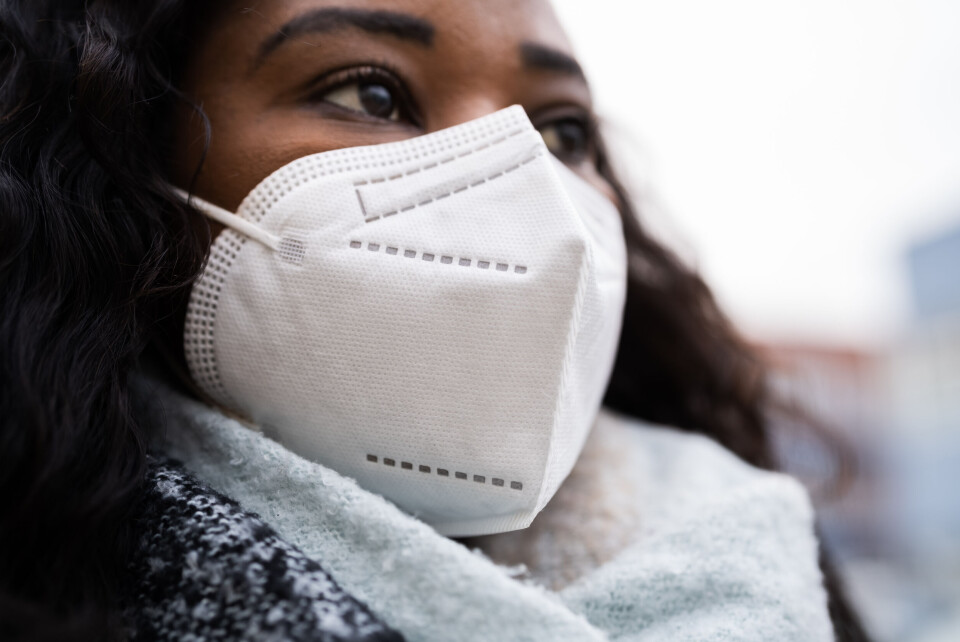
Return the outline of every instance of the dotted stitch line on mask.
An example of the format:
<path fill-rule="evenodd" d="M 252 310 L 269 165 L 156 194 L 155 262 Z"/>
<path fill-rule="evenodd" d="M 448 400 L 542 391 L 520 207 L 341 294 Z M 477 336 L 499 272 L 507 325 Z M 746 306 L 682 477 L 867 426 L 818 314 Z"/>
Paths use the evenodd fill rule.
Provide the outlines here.
<path fill-rule="evenodd" d="M 380 243 L 367 242 L 366 246 L 369 251 L 379 253 L 381 247 L 385 248 L 385 255 L 403 256 L 404 258 L 415 259 L 419 255 L 423 261 L 433 262 L 438 258 L 435 253 L 425 252 L 419 252 L 413 249 L 403 249 L 401 254 L 401 247 L 385 245 Z M 492 268 L 496 271 L 503 272 L 508 272 L 511 266 L 507 263 L 478 260 L 462 257 L 456 257 L 456 264 L 463 267 L 469 267 L 473 266 L 485 270 Z M 439 264 L 453 265 L 455 257 L 451 255 L 439 255 Z M 518 274 L 527 274 L 527 266 L 519 265 L 513 265 L 513 273 Z M 354 240 L 349 242 L 349 247 L 355 249 L 361 249 L 364 245 L 362 241 Z"/>
<path fill-rule="evenodd" d="M 502 136 L 496 139 L 460 153 L 452 155 L 425 165 L 403 172 L 392 175 L 358 181 L 354 183 L 354 186 L 360 186 L 379 183 L 388 182 L 419 173 L 420 171 L 429 170 L 457 159 L 465 157 L 488 148 L 502 143 L 513 137 L 523 133 L 525 129 L 517 129 Z"/>
<path fill-rule="evenodd" d="M 502 114 L 492 119 L 485 118 L 483 123 L 464 124 L 465 129 L 451 139 L 439 139 L 439 132 L 403 142 L 412 146 L 408 153 L 401 157 L 394 156 L 370 158 L 366 155 L 358 155 L 353 147 L 309 156 L 293 163 L 286 170 L 275 173 L 264 181 L 262 190 L 252 196 L 250 205 L 251 219 L 258 223 L 278 200 L 307 180 L 364 169 L 385 168 L 408 163 L 415 159 L 438 154 L 448 149 L 458 147 L 466 141 L 482 139 L 490 136 L 492 131 L 502 126 L 515 124 L 521 128 L 517 132 L 530 131 L 523 126 L 527 121 L 516 114 Z"/>
<path fill-rule="evenodd" d="M 504 142 L 526 131 L 522 129 L 517 129 L 496 139 L 473 148 L 459 154 L 455 154 L 413 169 L 390 176 L 382 176 L 378 178 L 372 178 L 354 183 L 354 186 L 369 185 L 376 183 L 385 183 L 416 174 L 429 169 L 433 169 L 469 155 L 475 152 L 479 152 Z"/>
<path fill-rule="evenodd" d="M 358 199 L 365 222 L 370 222 L 415 209 L 466 191 L 471 188 L 475 188 L 516 170 L 540 157 L 542 153 L 538 152 L 505 169 L 440 195 L 387 212 L 381 215 L 372 216 L 368 217 L 360 192 L 356 190 Z M 383 180 L 392 180 L 399 177 L 390 177 Z"/>
<path fill-rule="evenodd" d="M 381 463 L 386 466 L 391 467 L 396 467 L 398 463 L 396 459 L 385 457 L 381 458 L 374 454 L 366 454 L 366 461 L 372 463 Z M 503 478 L 493 477 L 489 479 L 492 486 L 505 487 L 505 481 Z M 454 471 L 452 476 L 456 479 L 463 480 L 467 480 L 471 477 L 468 473 L 459 471 Z M 451 477 L 451 473 L 449 469 L 436 467 L 436 474 L 441 477 Z M 472 474 L 472 480 L 476 483 L 486 484 L 487 476 L 483 475 Z M 400 460 L 399 467 L 404 470 L 414 470 L 414 463 Z M 417 469 L 420 473 L 431 474 L 432 470 L 431 466 L 418 464 Z M 510 481 L 509 487 L 514 490 L 522 490 L 523 486 L 522 482 L 516 481 Z"/>

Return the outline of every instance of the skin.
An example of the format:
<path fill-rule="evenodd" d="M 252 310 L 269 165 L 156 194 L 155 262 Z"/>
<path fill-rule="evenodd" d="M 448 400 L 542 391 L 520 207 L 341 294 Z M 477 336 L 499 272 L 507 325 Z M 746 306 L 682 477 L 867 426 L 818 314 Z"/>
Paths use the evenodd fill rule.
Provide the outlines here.
<path fill-rule="evenodd" d="M 515 104 L 522 105 L 551 148 L 578 173 L 614 200 L 612 189 L 596 172 L 591 146 L 592 103 L 589 88 L 581 73 L 525 61 L 521 47 L 533 45 L 573 58 L 572 48 L 546 0 L 251 0 L 229 4 L 200 32 L 181 89 L 203 109 L 209 119 L 211 138 L 204 158 L 204 125 L 196 112 L 185 108 L 178 114 L 171 174 L 175 183 L 233 212 L 248 192 L 273 171 L 302 156 L 339 148 L 401 140 L 453 126 Z M 329 7 L 396 12 L 428 21 L 433 30 L 430 44 L 347 24 L 320 31 L 304 31 L 285 38 L 277 33 L 298 18 Z M 367 114 L 358 98 L 362 84 L 379 96 L 408 94 L 394 119 Z M 586 142 L 574 145 L 579 153 L 563 155 L 570 147 L 572 133 Z M 264 56 L 263 46 L 270 41 L 275 47 Z M 360 84 L 349 76 L 355 72 L 361 73 Z M 384 77 L 368 73 L 386 68 Z"/>

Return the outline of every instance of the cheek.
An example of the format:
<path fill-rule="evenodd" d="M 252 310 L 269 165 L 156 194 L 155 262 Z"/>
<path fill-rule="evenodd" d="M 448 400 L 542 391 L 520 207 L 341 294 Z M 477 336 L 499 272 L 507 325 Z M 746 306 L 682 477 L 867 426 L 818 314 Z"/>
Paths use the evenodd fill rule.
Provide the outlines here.
<path fill-rule="evenodd" d="M 197 182 L 197 194 L 231 211 L 235 211 L 245 196 L 264 178 L 281 166 L 302 154 L 297 150 L 296 137 L 287 136 L 283 130 L 278 131 L 273 127 L 257 126 L 254 115 L 216 113 L 210 115 L 211 129 L 211 143 Z"/>
<path fill-rule="evenodd" d="M 283 166 L 302 157 L 335 149 L 395 141 L 411 137 L 411 131 L 372 128 L 366 123 L 321 118 L 314 112 L 297 106 L 265 107 L 237 102 L 226 109 L 211 105 L 208 114 L 211 131 L 211 142 L 196 184 L 196 194 L 234 212 L 245 196 L 266 177 Z M 201 154 L 191 154 L 198 162 Z"/>
<path fill-rule="evenodd" d="M 167 162 L 168 175 L 171 182 L 182 188 L 186 188 L 192 180 L 200 164 L 205 148 L 205 131 L 202 117 L 193 109 L 181 101 L 177 103 L 173 116 L 173 144 Z"/>

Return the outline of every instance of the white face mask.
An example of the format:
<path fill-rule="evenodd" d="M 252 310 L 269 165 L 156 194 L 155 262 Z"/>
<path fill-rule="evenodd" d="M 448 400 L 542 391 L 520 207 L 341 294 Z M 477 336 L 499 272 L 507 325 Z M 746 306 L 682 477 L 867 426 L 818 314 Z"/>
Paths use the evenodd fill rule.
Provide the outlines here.
<path fill-rule="evenodd" d="M 616 353 L 625 293 L 625 247 L 619 214 L 610 201 L 552 157 L 521 107 L 515 106 L 445 130 L 396 143 L 341 149 L 300 158 L 269 175 L 245 198 L 235 215 L 194 197 L 191 204 L 228 227 L 215 239 L 204 273 L 193 287 L 186 319 L 185 350 L 192 377 L 214 400 L 251 418 L 288 449 L 349 476 L 450 536 L 490 534 L 527 527 L 572 469 L 598 411 Z"/>

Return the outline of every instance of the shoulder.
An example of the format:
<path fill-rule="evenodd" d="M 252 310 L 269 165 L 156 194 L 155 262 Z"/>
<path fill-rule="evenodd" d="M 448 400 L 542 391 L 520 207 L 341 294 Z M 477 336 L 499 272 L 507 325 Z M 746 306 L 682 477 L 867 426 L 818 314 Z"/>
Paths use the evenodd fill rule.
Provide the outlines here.
<path fill-rule="evenodd" d="M 190 635 L 209 640 L 241 640 L 251 639 L 380 641 L 403 639 L 378 620 L 364 605 L 347 593 L 314 561 L 283 539 L 257 516 L 243 510 L 235 502 L 198 482 L 171 459 L 151 459 L 146 483 L 132 521 L 136 542 L 127 571 L 129 585 L 125 600 L 125 613 L 135 639 L 176 639 Z"/>

